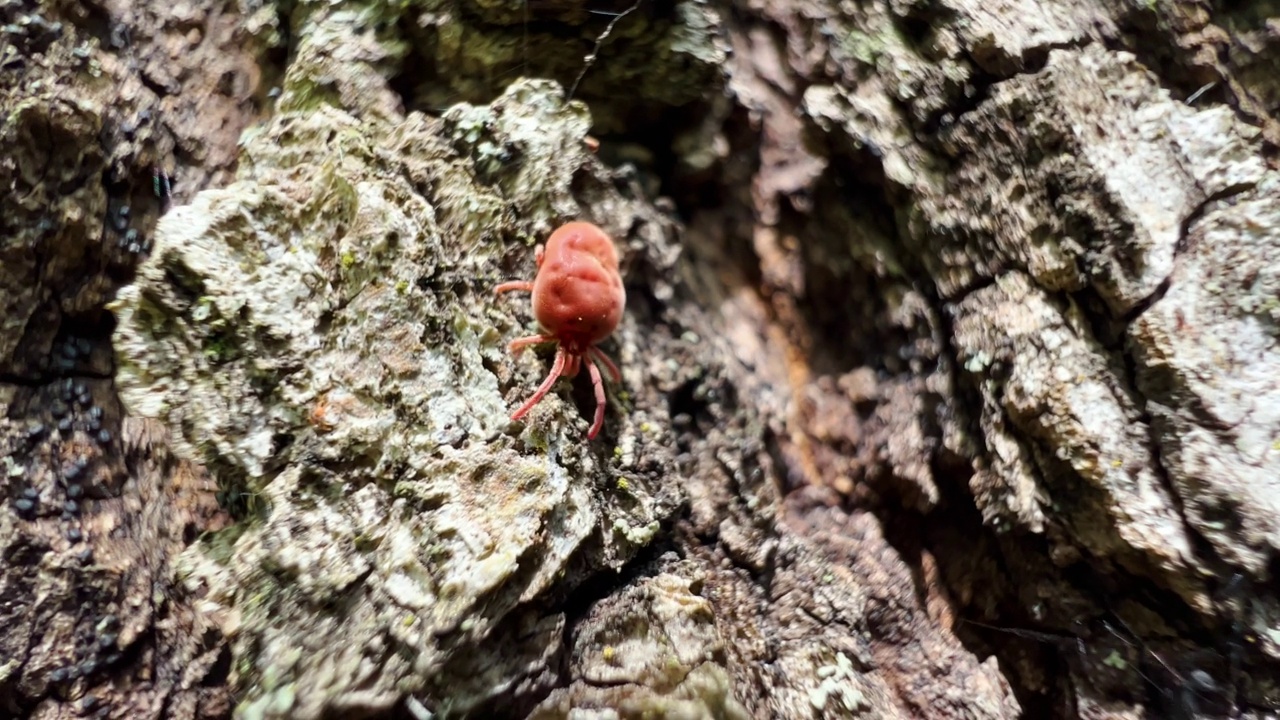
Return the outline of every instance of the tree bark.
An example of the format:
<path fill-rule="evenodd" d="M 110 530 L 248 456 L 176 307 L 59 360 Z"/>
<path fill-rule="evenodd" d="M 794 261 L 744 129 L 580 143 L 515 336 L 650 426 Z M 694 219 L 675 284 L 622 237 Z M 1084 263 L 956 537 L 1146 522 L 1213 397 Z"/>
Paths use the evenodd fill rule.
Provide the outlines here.
<path fill-rule="evenodd" d="M 569 2 L 0 2 L 0 402 L 4 466 L 0 484 L 0 716 L 25 718 L 828 717 L 1016 718 L 1275 717 L 1280 711 L 1280 608 L 1274 576 L 1280 539 L 1280 9 L 1207 2 L 796 0 Z M 535 330 L 526 298 L 492 293 L 501 281 L 533 279 L 534 246 L 570 219 L 594 221 L 616 240 L 629 302 L 622 323 L 603 349 L 619 362 L 623 382 L 610 385 L 604 433 L 585 439 L 595 399 L 586 376 L 558 384 L 524 420 L 508 419 L 547 373 L 549 352 L 507 353 L 505 343 Z"/>

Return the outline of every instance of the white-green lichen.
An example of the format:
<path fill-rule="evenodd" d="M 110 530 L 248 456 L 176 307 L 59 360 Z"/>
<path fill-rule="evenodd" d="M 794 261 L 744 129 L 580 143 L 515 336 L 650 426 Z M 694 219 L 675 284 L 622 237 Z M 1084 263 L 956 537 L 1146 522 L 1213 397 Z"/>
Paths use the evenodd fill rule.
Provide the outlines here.
<path fill-rule="evenodd" d="M 835 663 L 820 667 L 817 671 L 817 676 L 820 681 L 819 685 L 811 690 L 809 694 L 810 705 L 817 711 L 845 715 L 868 709 L 870 705 L 859 686 L 858 677 L 852 662 L 846 654 L 842 652 L 837 654 Z"/>
<path fill-rule="evenodd" d="M 179 453 L 207 463 L 223 485 L 222 499 L 255 509 L 252 520 L 195 547 L 178 562 L 184 584 L 209 589 L 207 601 L 235 620 L 233 676 L 244 717 L 320 717 L 357 693 L 368 706 L 392 706 L 404 693 L 444 682 L 449 670 L 441 638 L 456 632 L 478 645 L 515 609 L 566 580 L 566 568 L 590 536 L 606 527 L 598 563 L 622 564 L 659 531 L 658 504 L 670 491 L 639 486 L 624 507 L 613 507 L 614 488 L 581 441 L 581 419 L 572 403 L 549 398 L 518 435 L 495 366 L 518 368 L 514 383 L 545 372 L 531 355 L 514 363 L 501 348 L 519 310 L 495 301 L 487 283 L 507 246 L 581 212 L 570 190 L 591 157 L 583 142 L 591 118 L 552 83 L 529 81 L 487 106 L 460 108 L 449 117 L 473 118 L 486 130 L 471 141 L 447 138 L 452 119 L 359 120 L 333 107 L 279 115 L 245 141 L 238 180 L 225 188 L 204 191 L 162 218 L 151 257 L 116 301 L 119 394 L 131 413 L 165 419 Z M 501 194 L 476 181 L 476 159 L 498 147 L 518 147 L 520 163 L 495 166 Z M 366 653 L 387 643 L 400 647 L 369 678 Z"/>

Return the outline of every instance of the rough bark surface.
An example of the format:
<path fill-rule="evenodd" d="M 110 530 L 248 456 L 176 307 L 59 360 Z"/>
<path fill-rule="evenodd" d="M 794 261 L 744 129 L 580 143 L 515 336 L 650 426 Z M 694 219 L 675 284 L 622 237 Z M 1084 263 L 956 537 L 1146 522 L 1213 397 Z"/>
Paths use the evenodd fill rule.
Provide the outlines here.
<path fill-rule="evenodd" d="M 47 718 L 610 717 L 749 718 L 1276 717 L 1280 711 L 1280 170 L 1280 6 L 1163 0 L 766 0 L 650 2 L 116 2 L 0 2 L 0 492 L 0 716 Z M 547 372 L 547 353 L 507 354 L 504 343 L 533 329 L 527 301 L 492 295 L 496 283 L 532 277 L 534 247 L 561 221 L 591 219 L 616 238 L 630 304 L 607 349 L 622 367 L 601 438 L 588 443 L 589 382 L 563 382 L 522 422 L 507 417 Z"/>

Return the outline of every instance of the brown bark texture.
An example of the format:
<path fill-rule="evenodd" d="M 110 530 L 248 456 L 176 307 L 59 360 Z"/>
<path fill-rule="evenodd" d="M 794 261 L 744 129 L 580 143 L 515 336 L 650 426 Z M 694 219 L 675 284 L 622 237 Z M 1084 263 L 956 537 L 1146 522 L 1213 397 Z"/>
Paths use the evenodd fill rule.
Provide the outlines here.
<path fill-rule="evenodd" d="M 1212 0 L 201 0 L 0 0 L 0 718 L 1108 718 L 1280 718 L 1280 3 Z M 501 281 L 533 279 L 535 245 L 573 218 L 596 222 L 617 242 L 628 302 L 621 326 L 601 348 L 619 362 L 601 436 L 585 438 L 595 401 L 587 374 L 561 382 L 525 419 L 508 418 L 548 372 L 549 349 L 509 354 L 507 341 L 536 331 L 526 296 L 493 294 Z"/>

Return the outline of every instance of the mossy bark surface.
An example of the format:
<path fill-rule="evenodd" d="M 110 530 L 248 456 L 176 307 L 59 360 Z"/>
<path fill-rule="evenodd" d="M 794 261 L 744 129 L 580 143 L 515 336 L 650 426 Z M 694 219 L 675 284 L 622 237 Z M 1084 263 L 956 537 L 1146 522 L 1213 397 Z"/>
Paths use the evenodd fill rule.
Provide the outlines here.
<path fill-rule="evenodd" d="M 1280 607 L 1274 576 L 1280 536 L 1280 5 L 1197 2 L 1005 1 L 472 2 L 0 2 L 0 450 L 0 716 L 44 718 L 615 717 L 759 718 L 1268 717 L 1280 711 Z M 596 222 L 617 242 L 629 304 L 605 349 L 620 364 L 601 436 L 586 440 L 594 400 L 587 375 L 562 382 L 521 422 L 508 417 L 546 375 L 550 352 L 507 353 L 507 341 L 536 331 L 526 297 L 492 293 L 499 282 L 533 278 L 535 245 L 573 218 Z"/>

